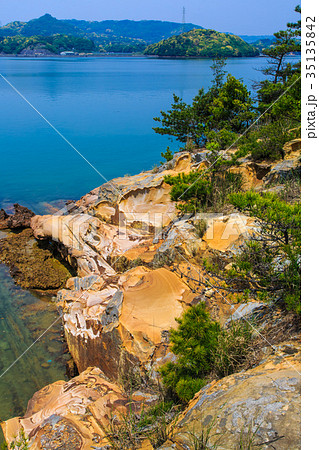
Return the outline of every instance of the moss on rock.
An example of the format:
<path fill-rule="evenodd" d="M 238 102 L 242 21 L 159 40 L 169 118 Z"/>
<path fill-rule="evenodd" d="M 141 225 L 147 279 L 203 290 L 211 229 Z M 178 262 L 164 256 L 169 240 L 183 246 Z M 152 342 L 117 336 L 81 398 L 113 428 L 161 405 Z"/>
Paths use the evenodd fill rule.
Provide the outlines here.
<path fill-rule="evenodd" d="M 54 292 L 64 286 L 68 278 L 72 276 L 68 268 L 47 249 L 40 246 L 34 238 L 31 229 L 26 229 L 18 233 L 10 233 L 4 238 L 0 240 L 0 262 L 7 264 L 10 268 L 10 273 L 21 287 L 31 289 Z"/>

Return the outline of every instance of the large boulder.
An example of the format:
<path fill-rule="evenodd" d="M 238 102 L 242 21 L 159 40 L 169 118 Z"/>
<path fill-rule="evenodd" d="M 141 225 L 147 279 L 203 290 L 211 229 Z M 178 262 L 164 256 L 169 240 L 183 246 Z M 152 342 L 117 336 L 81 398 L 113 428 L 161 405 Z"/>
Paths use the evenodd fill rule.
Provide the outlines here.
<path fill-rule="evenodd" d="M 81 214 L 54 215 L 40 216 L 36 216 L 32 218 L 31 225 L 35 237 L 40 240 L 46 239 L 54 241 L 60 245 L 62 253 L 71 265 L 76 265 L 79 277 L 94 274 L 107 275 L 111 276 L 116 274 L 115 270 L 108 264 L 107 260 L 109 256 L 120 256 L 128 250 L 138 246 L 145 241 L 151 243 L 151 237 L 149 233 L 129 227 L 123 229 L 116 225 L 105 223 L 96 217 L 85 213 Z"/>
<path fill-rule="evenodd" d="M 125 373 L 127 374 L 131 371 L 144 373 L 167 354 L 167 340 L 168 330 L 176 325 L 175 317 L 180 316 L 185 308 L 191 303 L 195 296 L 184 282 L 175 274 L 164 268 L 153 270 L 143 267 L 137 267 L 126 272 L 120 276 L 101 279 L 92 277 L 89 285 L 82 279 L 72 279 L 69 284 L 72 290 L 60 290 L 58 296 L 58 307 L 62 314 L 66 339 L 70 351 L 79 370 L 83 371 L 90 366 L 97 366 L 111 379 L 116 381 Z"/>
<path fill-rule="evenodd" d="M 31 210 L 26 207 L 20 205 L 17 203 L 13 205 L 14 207 L 14 214 L 8 215 L 2 208 L 0 211 L 0 229 L 13 229 L 26 228 L 30 227 L 31 218 L 35 215 Z"/>
<path fill-rule="evenodd" d="M 143 406 L 153 399 L 149 396 L 140 394 L 129 399 L 116 384 L 110 383 L 100 369 L 91 367 L 78 376 L 67 382 L 59 381 L 47 386 L 36 392 L 29 402 L 26 413 L 23 417 L 15 417 L 1 424 L 6 441 L 10 444 L 22 430 L 29 439 L 29 446 L 30 450 L 40 449 L 45 450 L 59 449 L 70 450 L 85 450 L 95 448 L 109 448 L 106 432 L 111 429 L 111 423 L 118 423 L 122 415 L 140 411 Z"/>
<path fill-rule="evenodd" d="M 161 450 L 174 449 L 178 450 L 194 448 L 194 440 L 198 442 L 205 436 L 209 437 L 207 444 L 211 446 L 218 442 L 218 449 L 227 450 L 242 448 L 247 448 L 244 443 L 268 449 L 293 450 L 300 449 L 300 344 L 296 341 L 289 341 L 276 347 L 275 351 L 255 368 L 226 377 L 218 381 L 214 381 L 204 387 L 190 402 L 187 408 L 180 416 L 177 421 L 170 429 L 170 439 L 162 446 Z"/>

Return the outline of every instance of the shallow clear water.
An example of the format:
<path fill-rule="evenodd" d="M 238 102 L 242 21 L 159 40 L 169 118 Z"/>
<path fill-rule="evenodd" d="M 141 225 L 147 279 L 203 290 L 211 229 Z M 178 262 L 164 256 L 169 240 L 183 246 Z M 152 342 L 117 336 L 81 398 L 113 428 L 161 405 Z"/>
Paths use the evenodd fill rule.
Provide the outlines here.
<path fill-rule="evenodd" d="M 69 354 L 63 354 L 63 344 L 61 336 L 62 329 L 60 320 L 13 366 L 3 375 L 6 370 L 54 321 L 58 317 L 55 305 L 50 302 L 51 298 L 39 297 L 29 292 L 23 290 L 14 284 L 7 267 L 0 265 L 0 420 L 5 420 L 15 416 L 24 414 L 28 401 L 36 391 L 50 383 L 65 378 L 65 361 L 69 358 Z"/>
<path fill-rule="evenodd" d="M 212 77 L 211 60 L 165 60 L 140 57 L 78 58 L 14 58 L 0 58 L 0 71 L 107 179 L 127 174 L 133 174 L 145 169 L 149 169 L 161 160 L 160 153 L 169 145 L 178 150 L 178 143 L 171 145 L 168 138 L 156 134 L 151 128 L 157 124 L 152 120 L 161 110 L 167 110 L 171 104 L 173 92 L 189 102 L 201 87 L 208 88 Z M 103 183 L 103 179 L 82 160 L 4 80 L 0 78 L 0 161 L 0 206 L 7 207 L 16 201 L 32 207 L 36 212 L 43 212 L 46 203 L 58 199 L 76 199 L 93 188 Z M 228 71 L 237 77 L 242 77 L 251 89 L 253 80 L 260 80 L 264 76 L 257 70 L 265 66 L 267 58 L 229 58 L 227 65 Z"/>

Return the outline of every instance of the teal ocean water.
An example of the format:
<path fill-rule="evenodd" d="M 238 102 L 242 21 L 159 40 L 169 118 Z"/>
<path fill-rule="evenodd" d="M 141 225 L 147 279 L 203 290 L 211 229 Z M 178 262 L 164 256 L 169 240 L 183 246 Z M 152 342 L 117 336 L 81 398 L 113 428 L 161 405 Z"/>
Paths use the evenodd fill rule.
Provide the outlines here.
<path fill-rule="evenodd" d="M 153 118 L 162 110 L 168 109 L 172 101 L 172 94 L 176 93 L 186 101 L 190 101 L 200 88 L 209 86 L 212 76 L 210 60 L 167 60 L 139 57 L 81 58 L 14 58 L 0 58 L 0 72 L 101 172 L 106 179 L 152 168 L 161 159 L 160 154 L 169 144 L 174 149 L 178 149 L 178 143 L 171 143 L 167 137 L 156 135 L 152 128 L 155 124 Z M 44 211 L 45 203 L 61 199 L 76 199 L 93 188 L 103 183 L 103 179 L 86 164 L 10 86 L 0 79 L 0 96 L 1 100 L 0 117 L 0 207 L 8 207 L 16 201 L 29 206 L 39 213 Z M 227 70 L 237 77 L 241 77 L 251 89 L 253 80 L 260 80 L 264 76 L 257 70 L 265 66 L 267 58 L 236 58 L 228 60 Z"/>

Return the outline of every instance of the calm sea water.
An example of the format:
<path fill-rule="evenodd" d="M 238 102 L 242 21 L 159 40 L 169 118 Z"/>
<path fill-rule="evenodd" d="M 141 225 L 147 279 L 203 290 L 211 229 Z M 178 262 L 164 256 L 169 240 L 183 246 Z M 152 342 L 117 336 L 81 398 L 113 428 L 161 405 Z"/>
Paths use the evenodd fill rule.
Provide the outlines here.
<path fill-rule="evenodd" d="M 211 60 L 166 60 L 138 57 L 112 57 L 108 58 L 52 58 L 48 59 L 0 58 L 0 71 L 107 179 L 151 168 L 161 160 L 160 153 L 169 145 L 174 149 L 178 149 L 178 143 L 171 144 L 167 137 L 156 135 L 152 128 L 156 123 L 152 120 L 161 110 L 167 110 L 171 104 L 173 92 L 189 102 L 201 87 L 208 88 L 212 77 Z M 36 212 L 44 212 L 45 203 L 60 199 L 76 199 L 105 181 L 86 164 L 4 80 L 0 78 L 0 96 L 1 100 L 0 117 L 0 206 L 7 207 L 15 201 L 31 206 Z M 263 74 L 256 70 L 265 67 L 266 58 L 239 58 L 228 60 L 227 70 L 237 77 L 241 77 L 251 89 L 253 80 L 262 80 Z"/>

